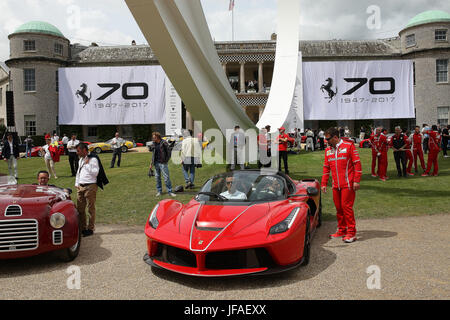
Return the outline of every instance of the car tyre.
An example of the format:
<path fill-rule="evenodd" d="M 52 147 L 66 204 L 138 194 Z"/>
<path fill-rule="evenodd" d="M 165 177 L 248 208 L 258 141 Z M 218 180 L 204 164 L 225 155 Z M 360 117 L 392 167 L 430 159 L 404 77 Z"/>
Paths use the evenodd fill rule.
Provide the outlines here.
<path fill-rule="evenodd" d="M 305 266 L 308 265 L 310 258 L 311 244 L 310 225 L 310 221 L 309 216 L 308 214 L 305 230 L 305 235 L 304 244 L 302 261 L 301 266 Z"/>
<path fill-rule="evenodd" d="M 124 153 L 126 153 L 128 151 L 128 147 L 124 145 L 121 147 L 121 152 Z"/>
<path fill-rule="evenodd" d="M 58 252 L 59 254 L 59 259 L 64 262 L 70 262 L 74 260 L 78 255 L 80 250 L 81 240 L 81 230 L 79 227 L 78 234 L 78 239 L 77 243 L 73 246 L 68 248 L 62 249 Z"/>
<path fill-rule="evenodd" d="M 102 151 L 103 150 L 99 147 L 96 147 L 94 150 L 94 151 L 96 154 L 100 154 Z"/>

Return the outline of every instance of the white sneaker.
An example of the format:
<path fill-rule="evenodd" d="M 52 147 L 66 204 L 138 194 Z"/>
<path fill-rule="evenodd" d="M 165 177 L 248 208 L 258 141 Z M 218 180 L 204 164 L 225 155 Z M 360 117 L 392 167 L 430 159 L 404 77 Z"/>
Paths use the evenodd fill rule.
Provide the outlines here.
<path fill-rule="evenodd" d="M 160 194 L 162 193 L 158 192 L 156 193 L 156 197 L 158 197 L 162 195 Z"/>
<path fill-rule="evenodd" d="M 177 197 L 175 196 L 177 195 L 172 192 L 167 193 L 172 197 Z"/>

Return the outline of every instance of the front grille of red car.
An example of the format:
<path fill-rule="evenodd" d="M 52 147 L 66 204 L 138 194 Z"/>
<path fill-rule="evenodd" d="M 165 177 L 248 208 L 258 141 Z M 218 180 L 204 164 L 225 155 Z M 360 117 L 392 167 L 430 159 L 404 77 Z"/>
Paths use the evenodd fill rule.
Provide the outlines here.
<path fill-rule="evenodd" d="M 159 243 L 158 242 L 158 247 L 156 255 L 152 257 L 156 260 L 163 262 L 181 266 L 196 268 L 197 266 L 196 258 L 195 254 L 187 250 L 185 250 Z"/>
<path fill-rule="evenodd" d="M 222 269 L 234 269 L 265 268 L 270 268 L 276 265 L 267 250 L 263 248 L 256 248 L 254 249 L 249 249 L 229 251 L 211 252 L 206 255 L 205 264 L 206 268 L 215 270 Z"/>
<path fill-rule="evenodd" d="M 38 223 L 37 220 L 31 219 L 24 220 L 20 219 L 13 219 L 11 220 L 0 220 L 0 252 L 6 252 L 19 251 L 32 250 L 37 248 L 39 243 Z"/>

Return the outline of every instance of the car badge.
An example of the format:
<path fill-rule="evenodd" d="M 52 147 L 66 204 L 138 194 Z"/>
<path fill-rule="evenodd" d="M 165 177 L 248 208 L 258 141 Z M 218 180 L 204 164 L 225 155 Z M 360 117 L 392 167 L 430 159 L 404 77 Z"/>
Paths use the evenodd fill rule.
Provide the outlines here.
<path fill-rule="evenodd" d="M 204 244 L 203 243 L 203 240 L 201 240 L 197 243 L 200 245 Z"/>

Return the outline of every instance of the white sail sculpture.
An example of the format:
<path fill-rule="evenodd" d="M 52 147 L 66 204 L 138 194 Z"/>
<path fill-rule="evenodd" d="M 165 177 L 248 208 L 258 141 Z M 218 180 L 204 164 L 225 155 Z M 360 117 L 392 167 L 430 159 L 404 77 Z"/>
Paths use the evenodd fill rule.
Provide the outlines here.
<path fill-rule="evenodd" d="M 163 68 L 194 119 L 202 121 L 202 127 L 205 131 L 210 128 L 219 128 L 226 137 L 226 129 L 232 129 L 237 124 L 244 130 L 256 127 L 246 114 L 231 88 L 222 67 L 206 21 L 200 0 L 124 0 Z M 257 126 L 258 128 L 270 124 L 273 132 L 285 123 L 290 110 L 294 95 L 299 57 L 299 0 L 278 0 L 277 35 L 277 44 L 273 79 L 267 105 Z"/>

